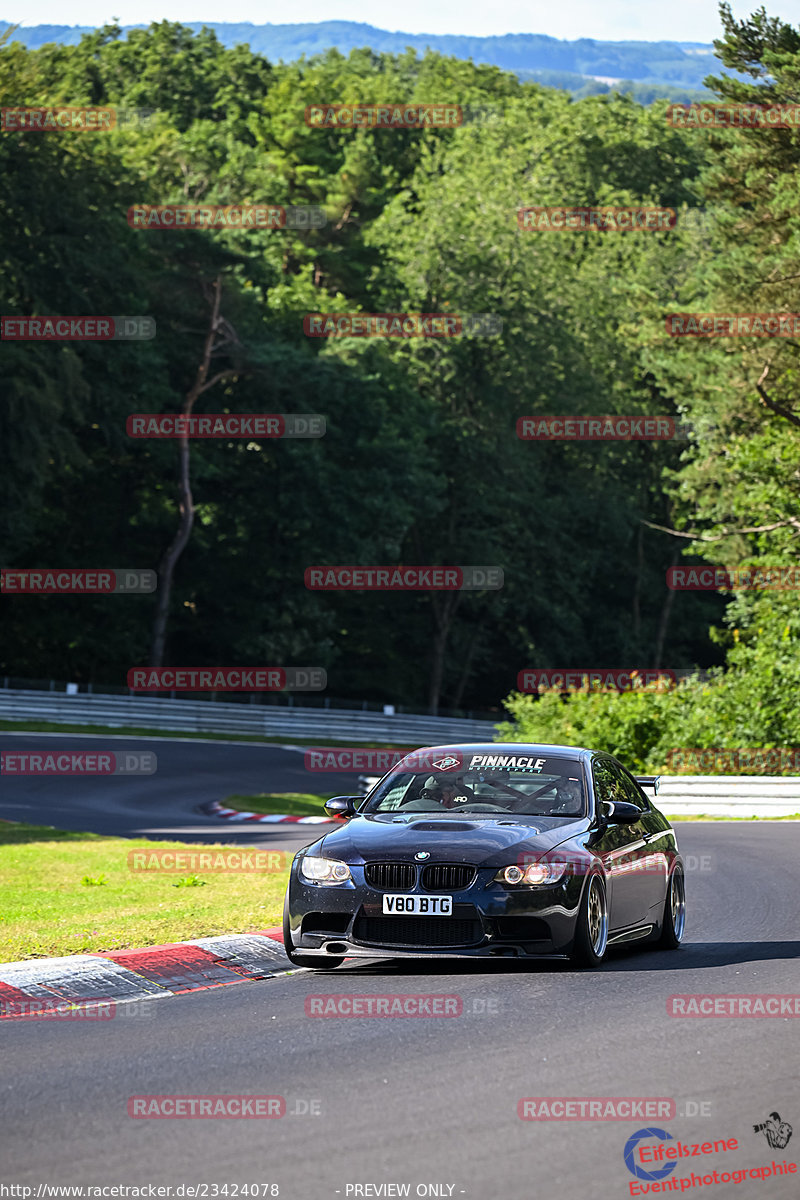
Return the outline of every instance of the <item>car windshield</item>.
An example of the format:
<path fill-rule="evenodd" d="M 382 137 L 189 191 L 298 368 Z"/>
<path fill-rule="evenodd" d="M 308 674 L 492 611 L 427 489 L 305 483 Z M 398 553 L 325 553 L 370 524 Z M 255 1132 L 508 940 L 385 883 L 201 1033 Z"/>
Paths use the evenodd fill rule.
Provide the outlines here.
<path fill-rule="evenodd" d="M 403 769 L 402 763 L 378 785 L 362 812 L 372 814 L 393 812 L 399 815 L 418 813 L 457 816 L 462 813 L 478 816 L 505 814 L 532 816 L 579 817 L 586 813 L 582 768 L 578 761 L 561 758 L 542 757 L 533 753 L 509 755 L 466 755 L 453 766 L 445 770 L 428 769 Z"/>

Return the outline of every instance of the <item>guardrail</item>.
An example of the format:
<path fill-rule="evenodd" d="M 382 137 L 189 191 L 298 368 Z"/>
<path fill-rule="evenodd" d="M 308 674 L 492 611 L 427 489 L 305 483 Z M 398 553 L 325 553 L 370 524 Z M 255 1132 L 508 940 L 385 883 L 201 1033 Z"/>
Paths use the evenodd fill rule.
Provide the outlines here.
<path fill-rule="evenodd" d="M 697 776 L 683 775 L 679 776 L 661 776 L 656 779 L 655 805 L 667 815 L 691 815 L 706 814 L 710 816 L 766 817 L 787 816 L 800 813 L 800 776 Z"/>
<path fill-rule="evenodd" d="M 408 714 L 388 714 L 349 710 L 319 709 L 210 701 L 188 701 L 137 695 L 76 694 L 1 688 L 0 693 L 0 720 L 45 721 L 60 724 L 84 724 L 118 728 L 123 726 L 174 731 L 246 734 L 270 738 L 316 740 L 321 746 L 333 741 L 393 744 L 405 747 L 494 740 L 495 727 L 492 722 L 463 718 L 445 718 Z"/>
<path fill-rule="evenodd" d="M 667 816 L 700 815 L 731 817 L 773 817 L 800 814 L 800 777 L 793 776 L 660 776 L 638 777 L 645 793 L 652 797 L 657 808 Z M 364 796 L 381 776 L 363 775 L 358 776 L 359 789 Z"/>

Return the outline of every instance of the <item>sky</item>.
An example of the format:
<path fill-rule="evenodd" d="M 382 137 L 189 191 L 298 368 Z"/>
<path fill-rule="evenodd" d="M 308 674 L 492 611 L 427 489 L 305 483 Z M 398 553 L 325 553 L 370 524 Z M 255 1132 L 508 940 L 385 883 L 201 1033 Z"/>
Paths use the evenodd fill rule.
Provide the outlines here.
<path fill-rule="evenodd" d="M 720 32 L 717 0 L 622 0 L 509 0 L 438 0 L 435 6 L 428 0 L 404 0 L 394 8 L 383 4 L 372 9 L 361 0 L 307 0 L 298 8 L 270 0 L 129 0 L 28 0 L 5 0 L 0 6 L 0 19 L 27 26 L 39 24 L 101 25 L 117 17 L 122 25 L 148 23 L 153 20 L 271 23 L 275 24 L 345 20 L 369 23 L 379 28 L 414 33 L 449 33 L 486 36 L 513 33 L 538 33 L 564 39 L 589 38 L 608 40 L 668 40 L 710 43 Z M 793 24 L 800 23 L 800 0 L 763 0 L 770 14 Z M 759 8 L 762 0 L 736 1 L 731 5 L 738 20 Z"/>

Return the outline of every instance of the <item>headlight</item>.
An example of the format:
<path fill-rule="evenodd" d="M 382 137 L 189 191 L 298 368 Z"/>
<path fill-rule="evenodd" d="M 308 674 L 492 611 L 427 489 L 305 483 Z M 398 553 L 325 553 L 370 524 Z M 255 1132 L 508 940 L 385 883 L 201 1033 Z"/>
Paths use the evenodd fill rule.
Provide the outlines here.
<path fill-rule="evenodd" d="M 305 855 L 301 860 L 300 873 L 306 879 L 320 883 L 331 884 L 341 883 L 352 879 L 350 869 L 346 863 L 336 860 Z"/>
<path fill-rule="evenodd" d="M 495 877 L 496 881 L 502 882 L 513 885 L 521 884 L 534 885 L 543 885 L 557 883 L 566 872 L 569 864 L 564 861 L 559 862 L 539 862 L 529 865 L 523 870 L 519 866 L 513 865 L 500 870 Z"/>

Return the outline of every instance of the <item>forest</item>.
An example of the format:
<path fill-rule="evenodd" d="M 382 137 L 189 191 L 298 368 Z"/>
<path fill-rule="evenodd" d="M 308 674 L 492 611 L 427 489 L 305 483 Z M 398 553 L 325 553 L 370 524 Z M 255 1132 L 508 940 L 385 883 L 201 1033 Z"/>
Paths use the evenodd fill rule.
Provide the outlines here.
<path fill-rule="evenodd" d="M 0 51 L 0 107 L 92 106 L 126 113 L 111 129 L 0 130 L 3 317 L 123 315 L 149 319 L 147 339 L 26 341 L 4 335 L 0 351 L 0 562 L 4 568 L 109 567 L 159 571 L 159 589 L 143 596 L 2 596 L 0 676 L 123 686 L 131 666 L 321 666 L 333 699 L 391 703 L 417 711 L 510 714 L 513 734 L 602 745 L 635 766 L 658 766 L 671 746 L 800 746 L 800 620 L 796 586 L 679 591 L 666 584 L 672 567 L 703 563 L 731 571 L 797 567 L 800 526 L 800 368 L 796 336 L 670 336 L 669 314 L 800 313 L 800 124 L 680 126 L 664 98 L 646 106 L 619 92 L 578 98 L 500 69 L 433 52 L 330 51 L 286 65 L 166 20 L 126 34 L 113 24 L 67 44 L 28 49 L 5 34 Z M 800 32 L 762 10 L 741 22 L 722 4 L 717 73 L 704 81 L 720 105 L 800 106 Z M 504 586 L 469 590 L 310 590 L 306 570 L 335 564 L 500 567 Z M 128 435 L 131 414 L 317 414 L 324 437 L 139 438 Z M 518 673 L 535 668 L 666 668 L 682 676 L 670 691 L 517 693 Z M 307 336 L 309 314 L 318 314 L 465 314 L 461 336 Z M 313 126 L 303 114 L 318 105 L 458 106 L 476 119 L 426 128 Z M 675 437 L 536 440 L 517 436 L 520 418 L 669 418 Z M 131 222 L 130 209 L 162 205 L 268 207 L 295 215 L 283 222 L 154 228 Z M 671 209 L 675 220 L 636 226 L 522 227 L 521 209 Z"/>

